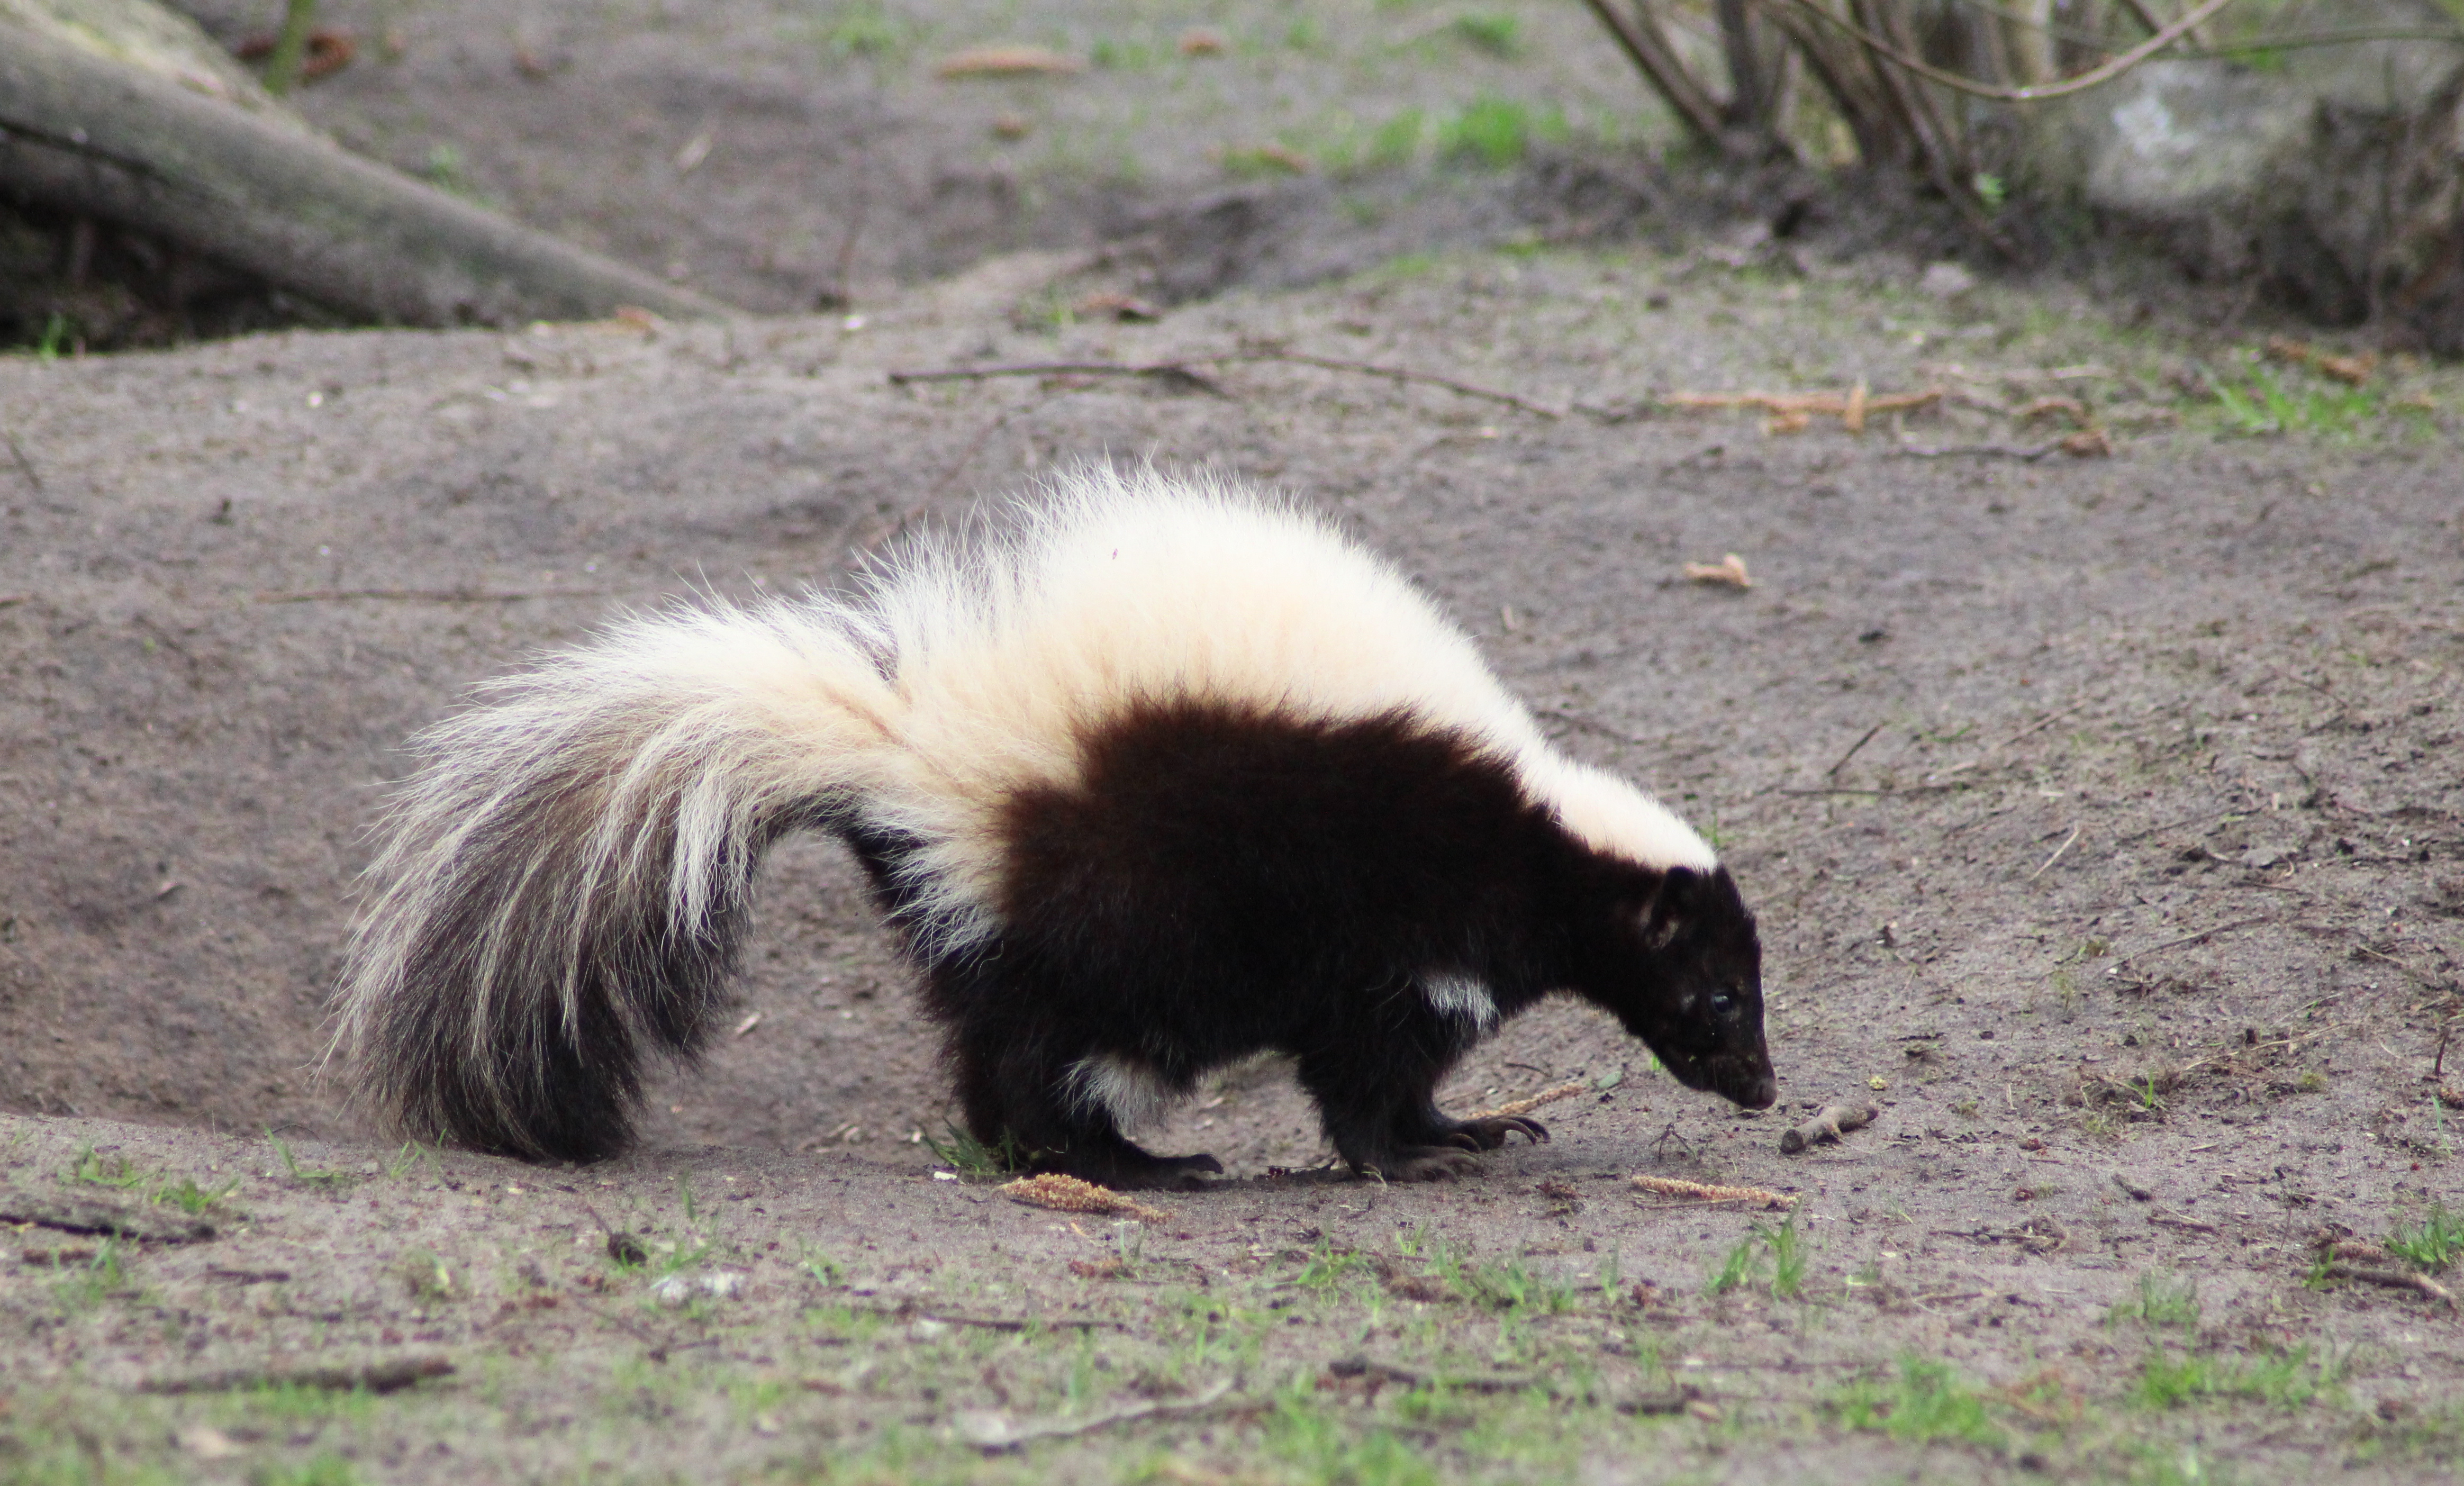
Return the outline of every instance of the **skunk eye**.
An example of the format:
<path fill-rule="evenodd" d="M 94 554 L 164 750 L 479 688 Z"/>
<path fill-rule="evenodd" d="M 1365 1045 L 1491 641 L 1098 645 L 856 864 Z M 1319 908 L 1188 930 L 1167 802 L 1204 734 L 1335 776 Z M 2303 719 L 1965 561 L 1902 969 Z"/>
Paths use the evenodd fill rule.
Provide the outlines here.
<path fill-rule="evenodd" d="M 1730 992 L 1715 992 L 1710 998 L 1710 1009 L 1716 1015 L 1725 1016 L 1734 1011 L 1737 1005 L 1737 998 Z"/>

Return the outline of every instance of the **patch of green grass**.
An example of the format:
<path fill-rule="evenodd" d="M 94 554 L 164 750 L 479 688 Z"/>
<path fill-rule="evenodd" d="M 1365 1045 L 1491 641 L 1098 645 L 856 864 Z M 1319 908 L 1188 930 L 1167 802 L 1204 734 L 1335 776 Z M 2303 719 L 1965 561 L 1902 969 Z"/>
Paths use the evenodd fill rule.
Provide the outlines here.
<path fill-rule="evenodd" d="M 2133 1296 L 2112 1307 L 2108 1314 L 2108 1323 L 2136 1322 L 2152 1327 L 2174 1327 L 2190 1334 L 2196 1331 L 2202 1316 L 2195 1280 L 2150 1270 L 2139 1276 Z"/>
<path fill-rule="evenodd" d="M 2314 1358 L 2310 1347 L 2303 1346 L 2268 1356 L 2245 1360 L 2200 1350 L 2173 1351 L 2162 1348 L 2149 1352 L 2127 1397 L 2139 1407 L 2162 1410 L 2210 1399 L 2248 1399 L 2285 1409 L 2298 1408 L 2333 1388 L 2341 1376 L 2341 1367 Z"/>
<path fill-rule="evenodd" d="M 200 1188 L 193 1177 L 183 1177 L 178 1183 L 163 1185 L 153 1195 L 152 1200 L 159 1204 L 166 1203 L 178 1207 L 189 1215 L 201 1215 L 238 1190 L 241 1181 L 235 1177 L 215 1188 Z"/>
<path fill-rule="evenodd" d="M 262 1486 L 356 1486 L 361 1478 L 348 1461 L 331 1453 L 320 1454 L 300 1465 L 274 1469 L 256 1477 Z"/>
<path fill-rule="evenodd" d="M 909 37 L 901 25 L 888 14 L 880 0 L 853 0 L 840 9 L 821 32 L 824 44 L 834 54 L 842 57 L 853 55 L 875 56 L 897 53 L 907 44 Z"/>
<path fill-rule="evenodd" d="M 1029 1155 L 1006 1131 L 998 1145 L 989 1147 L 962 1128 L 951 1124 L 945 1127 L 949 1139 L 945 1142 L 927 1135 L 925 1144 L 936 1160 L 965 1177 L 983 1180 L 1004 1175 L 1025 1169 Z"/>
<path fill-rule="evenodd" d="M 1427 126 L 1425 114 L 1419 108 L 1407 106 L 1372 131 L 1364 158 L 1371 167 L 1392 168 L 1409 164 L 1417 156 Z"/>
<path fill-rule="evenodd" d="M 1903 1359 L 1896 1375 L 1885 1380 L 1859 1380 L 1849 1385 L 1833 1403 L 1834 1414 L 1849 1429 L 1881 1431 L 1897 1440 L 1917 1444 L 1951 1440 L 1998 1449 L 2008 1436 L 1988 1413 L 1987 1401 L 1949 1363 L 1911 1357 Z"/>
<path fill-rule="evenodd" d="M 2396 1226 L 2387 1236 L 2383 1247 L 2427 1271 L 2445 1271 L 2464 1255 L 2464 1213 L 2452 1213 L 2443 1202 L 2434 1202 L 2429 1213 L 2417 1222 Z"/>
<path fill-rule="evenodd" d="M 1791 1213 L 1781 1224 L 1774 1226 L 1757 1219 L 1750 1222 L 1749 1235 L 1727 1254 L 1706 1281 L 1705 1293 L 1715 1296 L 1763 1283 L 1775 1299 L 1800 1299 L 1811 1257 L 1810 1246 L 1796 1225 L 1796 1214 Z"/>
<path fill-rule="evenodd" d="M 1420 1451 L 1381 1426 L 1361 1430 L 1328 1405 L 1309 1380 L 1298 1380 L 1276 1395 L 1272 1408 L 1261 1416 L 1267 1453 L 1296 1468 L 1304 1480 L 1350 1486 L 1432 1486 L 1439 1477 Z"/>
<path fill-rule="evenodd" d="M 1251 179 L 1296 176 L 1309 173 L 1310 166 L 1309 157 L 1296 150 L 1278 145 L 1225 146 L 1218 155 L 1218 163 L 1226 174 L 1238 179 Z"/>
<path fill-rule="evenodd" d="M 1117 40 L 1106 37 L 1096 39 L 1089 48 L 1089 63 L 1098 69 L 1117 71 L 1133 71 L 1151 68 L 1161 59 L 1161 54 L 1154 47 L 1144 42 L 1133 40 Z"/>
<path fill-rule="evenodd" d="M 338 1189 L 351 1185 L 359 1179 L 354 1173 L 332 1169 L 308 1169 L 301 1167 L 284 1141 L 268 1129 L 267 1138 L 292 1181 L 314 1188 Z"/>
<path fill-rule="evenodd" d="M 144 1183 L 148 1178 L 124 1155 L 106 1157 L 99 1154 L 91 1144 L 80 1149 L 64 1179 L 71 1182 L 122 1189 L 134 1188 Z"/>
<path fill-rule="evenodd" d="M 1572 1309 L 1575 1300 L 1572 1287 L 1558 1280 L 1528 1271 L 1518 1259 L 1470 1266 L 1457 1266 L 1453 1286 L 1466 1300 L 1497 1310 L 1554 1315 Z"/>
<path fill-rule="evenodd" d="M 399 1273 L 409 1298 L 419 1304 L 442 1303 L 457 1298 L 455 1278 L 442 1257 L 428 1250 L 417 1250 L 406 1255 L 400 1262 Z"/>
<path fill-rule="evenodd" d="M 1563 140 L 1570 132 L 1561 110 L 1537 110 L 1518 101 L 1483 94 L 1438 125 L 1437 151 L 1440 159 L 1500 169 L 1519 163 L 1535 142 Z"/>
<path fill-rule="evenodd" d="M 35 357 L 39 361 L 50 362 L 57 360 L 63 348 L 74 345 L 76 338 L 74 322 L 65 315 L 55 312 L 49 316 L 43 332 L 34 348 Z"/>
<path fill-rule="evenodd" d="M 1447 32 L 1457 40 L 1473 49 L 1503 59 L 1512 59 L 1520 56 L 1525 49 L 1520 21 L 1516 17 L 1495 12 L 1473 12 L 1458 16 L 1447 26 Z"/>
<path fill-rule="evenodd" d="M 122 1241 L 115 1235 L 102 1240 L 91 1259 L 79 1264 L 55 1263 L 54 1268 L 63 1276 L 54 1285 L 54 1295 L 63 1308 L 75 1313 L 89 1310 L 126 1289 L 127 1281 L 122 1263 Z"/>
<path fill-rule="evenodd" d="M 2228 431 L 2257 438 L 2303 432 L 2336 438 L 2349 438 L 2384 411 L 2382 395 L 2373 387 L 2318 383 L 2301 379 L 2289 385 L 2273 368 L 2252 367 L 2247 382 L 2238 385 L 2210 371 L 2207 376 Z"/>

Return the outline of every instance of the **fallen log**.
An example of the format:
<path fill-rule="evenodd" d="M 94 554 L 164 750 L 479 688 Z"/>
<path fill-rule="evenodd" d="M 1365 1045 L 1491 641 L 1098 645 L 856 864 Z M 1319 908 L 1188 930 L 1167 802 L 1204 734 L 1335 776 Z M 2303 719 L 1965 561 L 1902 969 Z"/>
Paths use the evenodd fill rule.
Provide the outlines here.
<path fill-rule="evenodd" d="M 193 63 L 165 62 L 163 47 L 125 45 L 110 28 L 131 12 L 156 9 L 124 4 L 99 8 L 100 30 L 36 25 L 37 12 L 0 5 L 0 190 L 59 210 L 107 221 L 156 236 L 316 301 L 381 322 L 431 326 L 605 317 L 627 304 L 677 318 L 729 315 L 726 305 L 526 227 L 347 151 L 284 109 Z"/>

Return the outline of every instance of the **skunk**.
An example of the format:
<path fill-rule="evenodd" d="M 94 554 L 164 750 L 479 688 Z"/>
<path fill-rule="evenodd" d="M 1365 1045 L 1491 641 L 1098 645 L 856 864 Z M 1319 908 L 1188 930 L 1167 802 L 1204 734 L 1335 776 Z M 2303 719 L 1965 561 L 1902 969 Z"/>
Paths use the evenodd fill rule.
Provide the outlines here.
<path fill-rule="evenodd" d="M 1064 478 L 1001 535 L 918 544 L 872 573 L 860 593 L 634 617 L 585 647 L 493 685 L 485 701 L 422 735 L 425 761 L 382 824 L 375 892 L 345 966 L 337 1039 L 377 1111 L 408 1133 L 532 1159 L 608 1157 L 628 1146 L 646 1050 L 694 1053 L 721 1013 L 764 851 L 787 831 L 826 830 L 854 851 L 940 1025 L 968 1131 L 1046 1169 L 1117 1186 L 1172 1185 L 1221 1168 L 1212 1155 L 1154 1156 L 1124 1134 L 1215 1068 L 1265 1050 L 1290 1056 L 1336 1152 L 1353 1170 L 1399 1180 L 1452 1176 L 1513 1133 L 1547 1138 L 1530 1118 L 1449 1119 L 1432 1101 L 1441 1076 L 1498 1022 L 1562 988 L 1609 1010 L 1683 1082 L 1754 1108 L 1772 1104 L 1755 921 L 1707 843 L 1653 798 L 1555 752 L 1459 630 L 1399 575 L 1316 517 L 1219 483 L 1095 469 Z"/>

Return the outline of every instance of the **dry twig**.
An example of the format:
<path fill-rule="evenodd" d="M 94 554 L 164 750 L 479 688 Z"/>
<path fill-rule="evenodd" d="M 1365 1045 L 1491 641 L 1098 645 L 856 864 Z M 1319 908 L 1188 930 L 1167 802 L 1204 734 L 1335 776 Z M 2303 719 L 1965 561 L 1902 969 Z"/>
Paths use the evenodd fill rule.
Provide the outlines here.
<path fill-rule="evenodd" d="M 1793 1207 L 1798 1197 L 1757 1188 L 1722 1186 L 1639 1173 L 1630 1179 L 1638 1190 L 1657 1195 L 1671 1197 L 1693 1203 L 1752 1202 L 1775 1209 Z"/>
<path fill-rule="evenodd" d="M 1779 1143 L 1780 1152 L 1793 1155 L 1815 1144 L 1839 1143 L 1844 1133 L 1865 1126 L 1880 1115 L 1879 1107 L 1869 1103 L 1852 1105 L 1836 1104 L 1824 1106 L 1809 1119 L 1783 1133 Z"/>

